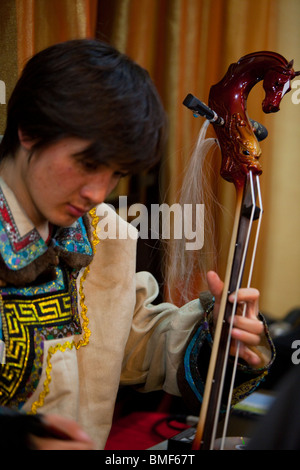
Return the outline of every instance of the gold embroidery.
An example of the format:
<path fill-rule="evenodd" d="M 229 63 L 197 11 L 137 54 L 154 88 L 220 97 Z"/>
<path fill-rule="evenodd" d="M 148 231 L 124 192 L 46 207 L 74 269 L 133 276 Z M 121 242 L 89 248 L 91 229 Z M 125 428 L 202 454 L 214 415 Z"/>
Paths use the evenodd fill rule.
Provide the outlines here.
<path fill-rule="evenodd" d="M 87 308 L 85 304 L 85 296 L 83 290 L 83 285 L 90 270 L 89 266 L 87 266 L 84 271 L 81 277 L 79 291 L 80 298 L 81 314 L 83 322 L 82 326 L 84 333 L 83 338 L 77 342 L 73 341 L 67 341 L 63 344 L 58 344 L 49 348 L 47 357 L 46 378 L 44 382 L 44 388 L 40 394 L 38 399 L 32 405 L 31 410 L 31 414 L 35 414 L 37 412 L 37 408 L 43 406 L 45 398 L 50 391 L 49 386 L 51 379 L 51 373 L 52 367 L 51 360 L 53 355 L 58 351 L 65 352 L 67 348 L 71 349 L 74 347 L 78 350 L 82 346 L 86 346 L 89 342 L 91 332 L 88 327 L 89 321 L 87 314 Z M 89 213 L 92 218 L 93 236 L 92 243 L 94 254 L 96 250 L 96 245 L 100 242 L 97 232 L 97 225 L 99 221 L 99 218 L 96 214 L 96 209 L 94 208 Z"/>
<path fill-rule="evenodd" d="M 72 349 L 75 344 L 74 340 L 73 342 L 68 341 L 63 344 L 64 345 L 58 344 L 55 347 L 51 346 L 48 351 L 47 360 L 46 374 L 46 378 L 44 382 L 44 388 L 40 394 L 38 400 L 35 401 L 32 405 L 31 410 L 31 414 L 36 414 L 37 410 L 37 408 L 42 406 L 44 403 L 45 396 L 50 392 L 49 385 L 51 381 L 51 375 L 50 373 L 52 369 L 51 359 L 54 354 L 58 351 L 64 352 L 67 348 Z"/>
<path fill-rule="evenodd" d="M 232 400 L 232 404 L 233 406 L 240 402 L 243 399 L 248 396 L 251 391 L 253 391 L 268 373 L 268 371 L 266 370 L 259 375 L 258 375 L 254 378 L 240 385 L 235 389 L 234 388 L 234 392 Z"/>
<path fill-rule="evenodd" d="M 57 326 L 62 325 L 72 318 L 70 295 L 69 293 L 53 294 L 45 298 L 18 299 L 8 300 L 4 303 L 1 297 L 1 308 L 3 312 L 3 331 L 5 332 L 6 344 L 6 363 L 1 366 L 1 377 L 0 381 L 1 395 L 1 404 L 4 405 L 14 397 L 15 393 L 18 389 L 24 378 L 30 354 L 30 349 L 31 339 L 30 330 L 32 327 L 45 325 L 49 326 L 53 325 Z"/>

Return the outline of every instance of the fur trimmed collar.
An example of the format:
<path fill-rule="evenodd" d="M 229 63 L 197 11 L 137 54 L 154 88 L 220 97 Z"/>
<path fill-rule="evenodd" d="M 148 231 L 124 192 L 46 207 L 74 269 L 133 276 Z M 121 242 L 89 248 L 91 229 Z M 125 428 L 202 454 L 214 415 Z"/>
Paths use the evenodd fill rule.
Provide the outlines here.
<path fill-rule="evenodd" d="M 72 226 L 64 228 L 54 227 L 50 242 L 46 244 L 19 204 L 10 188 L 0 178 L 0 280 L 5 284 L 11 284 L 17 286 L 22 286 L 35 282 L 44 282 L 55 277 L 55 267 L 62 262 L 76 272 L 90 263 L 93 256 L 93 252 L 90 240 L 89 222 L 87 216 L 76 221 Z"/>

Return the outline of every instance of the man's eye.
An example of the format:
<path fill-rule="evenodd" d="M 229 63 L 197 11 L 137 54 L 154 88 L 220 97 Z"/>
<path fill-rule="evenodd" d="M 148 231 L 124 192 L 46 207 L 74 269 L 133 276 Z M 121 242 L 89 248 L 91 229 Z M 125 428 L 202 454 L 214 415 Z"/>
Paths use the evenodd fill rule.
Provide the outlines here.
<path fill-rule="evenodd" d="M 115 171 L 114 174 L 115 177 L 118 178 L 124 178 L 129 175 L 127 174 L 129 173 L 120 171 Z"/>
<path fill-rule="evenodd" d="M 83 168 L 87 171 L 95 171 L 98 167 L 99 166 L 96 162 L 87 160 L 80 160 L 80 163 Z"/>

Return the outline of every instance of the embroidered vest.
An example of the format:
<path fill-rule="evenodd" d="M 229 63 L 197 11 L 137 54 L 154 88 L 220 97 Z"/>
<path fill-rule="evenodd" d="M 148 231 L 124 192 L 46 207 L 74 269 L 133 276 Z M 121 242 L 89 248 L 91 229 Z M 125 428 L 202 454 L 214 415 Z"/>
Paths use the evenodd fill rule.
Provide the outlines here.
<path fill-rule="evenodd" d="M 93 251 L 84 221 L 80 219 L 70 227 L 57 229 L 49 245 L 45 243 L 34 227 L 22 235 L 4 193 L 0 187 L 0 279 L 4 285 L 0 288 L 1 297 L 0 306 L 0 338 L 5 344 L 5 363 L 0 365 L 0 404 L 14 408 L 20 408 L 36 389 L 40 378 L 44 352 L 44 342 L 51 339 L 64 338 L 82 333 L 77 306 L 76 278 L 79 270 L 91 262 Z"/>

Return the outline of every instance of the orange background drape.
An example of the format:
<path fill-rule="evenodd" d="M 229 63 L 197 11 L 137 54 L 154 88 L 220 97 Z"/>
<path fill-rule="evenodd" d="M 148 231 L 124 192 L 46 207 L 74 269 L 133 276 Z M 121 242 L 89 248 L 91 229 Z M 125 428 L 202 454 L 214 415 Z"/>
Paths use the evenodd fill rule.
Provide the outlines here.
<path fill-rule="evenodd" d="M 300 2 L 296 0 L 76 0 L 2 0 L 0 6 L 1 67 L 0 78 L 6 83 L 9 94 L 27 58 L 42 48 L 59 41 L 79 37 L 96 36 L 109 41 L 148 69 L 159 90 L 169 118 L 169 136 L 166 154 L 161 166 L 160 180 L 162 197 L 170 203 L 174 202 L 182 177 L 182 171 L 186 166 L 201 125 L 201 119 L 195 119 L 181 104 L 187 93 L 191 92 L 206 102 L 210 86 L 221 78 L 230 64 L 249 52 L 266 49 L 278 52 L 288 59 L 295 59 L 295 69 L 300 70 L 300 28 Z M 290 93 L 283 101 L 280 113 L 266 116 L 261 109 L 262 91 L 259 84 L 248 99 L 249 116 L 265 124 L 269 131 L 269 138 L 261 144 L 263 169 L 262 184 L 265 213 L 253 282 L 261 291 L 261 308 L 271 316 L 280 318 L 290 309 L 300 305 L 300 220 L 299 211 L 300 189 L 299 181 L 300 170 L 298 125 L 300 113 L 300 106 L 293 104 Z M 227 242 L 230 234 L 230 216 L 222 216 L 217 220 L 219 248 L 219 271 L 224 272 Z M 220 181 L 219 197 L 222 204 L 231 211 L 234 203 L 234 196 L 229 184 Z M 2 111 L 0 120 L 1 130 L 4 126 L 5 105 L 1 105 Z"/>
<path fill-rule="evenodd" d="M 96 22 L 97 4 L 97 0 L 24 0 L 16 0 L 17 30 L 18 60 L 18 67 L 20 72 L 26 60 L 35 53 L 55 43 L 70 39 L 94 36 Z"/>

